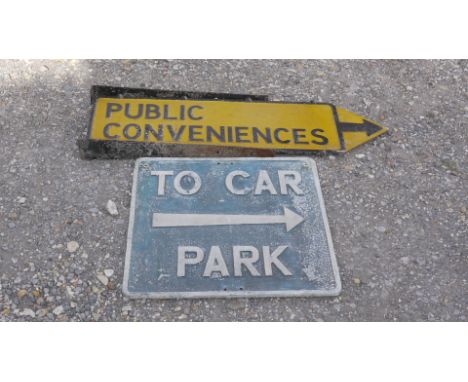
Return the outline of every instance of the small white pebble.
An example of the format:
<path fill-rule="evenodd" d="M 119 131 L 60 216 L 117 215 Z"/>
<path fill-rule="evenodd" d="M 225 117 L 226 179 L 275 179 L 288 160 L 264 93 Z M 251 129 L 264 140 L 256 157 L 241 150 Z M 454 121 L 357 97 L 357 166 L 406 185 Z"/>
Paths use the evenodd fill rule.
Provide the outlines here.
<path fill-rule="evenodd" d="M 67 250 L 69 253 L 73 253 L 77 251 L 79 247 L 79 244 L 75 241 L 71 241 L 67 243 Z"/>
<path fill-rule="evenodd" d="M 114 270 L 112 269 L 105 269 L 104 272 L 105 276 L 110 277 L 114 274 Z"/>
<path fill-rule="evenodd" d="M 53 314 L 57 316 L 63 313 L 64 311 L 63 305 L 62 307 L 61 305 L 57 307 L 53 310 Z"/>
<path fill-rule="evenodd" d="M 107 286 L 109 281 L 107 277 L 103 274 L 98 274 L 97 277 L 100 282 L 104 285 Z"/>
<path fill-rule="evenodd" d="M 112 200 L 108 200 L 107 205 L 106 203 L 106 208 L 108 213 L 113 216 L 117 216 L 118 214 L 118 212 L 116 204 Z"/>
<path fill-rule="evenodd" d="M 31 309 L 27 308 L 23 310 L 20 314 L 20 316 L 30 316 L 31 318 L 35 318 L 35 312 Z"/>

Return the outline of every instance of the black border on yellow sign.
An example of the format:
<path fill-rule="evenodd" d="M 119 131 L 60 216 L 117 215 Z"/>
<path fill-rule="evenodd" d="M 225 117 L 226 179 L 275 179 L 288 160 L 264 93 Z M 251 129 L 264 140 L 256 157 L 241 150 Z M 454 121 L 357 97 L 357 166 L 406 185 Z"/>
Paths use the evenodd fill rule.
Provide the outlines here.
<path fill-rule="evenodd" d="M 80 152 L 80 156 L 84 159 L 124 159 L 137 158 L 143 156 L 172 156 L 177 157 L 184 156 L 272 156 L 276 154 L 301 155 L 325 155 L 331 153 L 346 153 L 346 145 L 343 132 L 351 131 L 365 131 L 368 135 L 373 134 L 377 131 L 386 129 L 363 117 L 363 124 L 357 123 L 340 122 L 336 106 L 330 103 L 322 102 L 287 102 L 269 101 L 268 96 L 264 95 L 179 91 L 174 91 L 154 89 L 130 88 L 95 85 L 91 89 L 91 110 L 86 137 L 77 141 Z M 96 109 L 96 101 L 101 98 L 134 99 L 198 100 L 209 101 L 238 101 L 260 103 L 268 102 L 274 104 L 326 105 L 331 108 L 337 131 L 340 145 L 340 150 L 323 150 L 319 151 L 288 149 L 237 148 L 222 146 L 205 146 L 203 151 L 198 145 L 170 144 L 147 142 L 129 142 L 106 140 L 95 140 L 90 138 Z M 226 151 L 226 155 L 221 154 L 221 148 Z"/>

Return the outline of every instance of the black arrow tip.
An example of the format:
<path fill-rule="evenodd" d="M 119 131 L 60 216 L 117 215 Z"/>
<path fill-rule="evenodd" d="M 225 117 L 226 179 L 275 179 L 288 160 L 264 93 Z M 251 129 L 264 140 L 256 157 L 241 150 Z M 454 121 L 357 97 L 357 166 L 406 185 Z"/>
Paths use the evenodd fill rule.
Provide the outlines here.
<path fill-rule="evenodd" d="M 363 125 L 364 129 L 362 130 L 366 131 L 368 137 L 380 131 L 383 128 L 378 125 L 368 120 L 364 119 L 364 123 Z"/>
<path fill-rule="evenodd" d="M 371 120 L 363 119 L 363 123 L 358 123 L 340 122 L 338 126 L 338 129 L 342 132 L 364 132 L 369 136 L 370 136 L 382 130 L 383 128 L 375 123 L 370 121 Z"/>

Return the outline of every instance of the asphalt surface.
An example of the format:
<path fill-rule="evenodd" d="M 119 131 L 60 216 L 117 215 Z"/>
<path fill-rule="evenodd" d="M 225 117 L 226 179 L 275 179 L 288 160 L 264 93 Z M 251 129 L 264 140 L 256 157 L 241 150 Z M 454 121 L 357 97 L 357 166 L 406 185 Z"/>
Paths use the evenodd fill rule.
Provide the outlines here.
<path fill-rule="evenodd" d="M 0 61 L 0 321 L 172 320 L 215 321 L 223 320 L 428 321 L 466 321 L 468 316 L 468 154 L 468 61 L 127 61 Z M 84 161 L 79 158 L 76 140 L 83 135 L 89 118 L 89 89 L 94 84 L 179 90 L 265 94 L 276 100 L 330 102 L 379 122 L 390 129 L 390 133 L 345 155 L 315 155 L 343 286 L 341 296 L 334 298 L 298 298 L 167 300 L 129 300 L 121 292 L 134 160 L 104 160 Z M 111 215 L 106 208 L 109 199 L 115 203 L 119 215 Z"/>

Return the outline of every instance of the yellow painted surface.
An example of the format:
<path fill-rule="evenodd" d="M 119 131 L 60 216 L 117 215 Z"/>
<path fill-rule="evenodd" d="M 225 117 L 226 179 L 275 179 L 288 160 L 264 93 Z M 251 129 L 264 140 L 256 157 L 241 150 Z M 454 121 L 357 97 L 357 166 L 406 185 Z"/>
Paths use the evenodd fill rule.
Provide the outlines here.
<path fill-rule="evenodd" d="M 186 100 L 138 99 L 99 98 L 96 103 L 89 138 L 93 140 L 118 141 L 151 142 L 170 144 L 201 145 L 267 149 L 309 150 L 314 151 L 321 150 L 342 151 L 334 114 L 333 106 L 324 104 L 303 104 L 266 102 L 208 101 Z M 370 139 L 365 133 L 350 132 L 344 135 L 352 148 Z M 337 109 L 340 119 L 354 123 L 363 123 L 363 118 L 342 109 Z"/>
<path fill-rule="evenodd" d="M 343 134 L 342 132 L 346 150 L 344 151 L 349 151 L 356 147 L 361 145 L 387 132 L 389 130 L 374 121 L 367 120 L 380 127 L 380 130 L 374 133 L 369 135 L 365 132 L 356 131 L 352 132 L 344 131 Z M 362 124 L 366 120 L 361 116 L 344 109 L 338 107 L 336 108 L 339 122 L 350 123 L 357 123 Z"/>
<path fill-rule="evenodd" d="M 340 122 L 361 123 L 363 123 L 363 117 L 344 109 L 337 107 L 337 112 L 338 118 Z"/>

